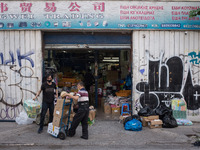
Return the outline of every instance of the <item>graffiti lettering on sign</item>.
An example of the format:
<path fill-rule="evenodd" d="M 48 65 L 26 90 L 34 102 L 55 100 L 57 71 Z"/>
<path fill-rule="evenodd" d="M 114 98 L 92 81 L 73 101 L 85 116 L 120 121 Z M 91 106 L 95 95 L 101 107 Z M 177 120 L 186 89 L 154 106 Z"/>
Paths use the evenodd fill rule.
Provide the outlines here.
<path fill-rule="evenodd" d="M 17 58 L 19 66 L 22 67 L 22 60 L 28 60 L 31 64 L 32 67 L 34 67 L 34 62 L 29 56 L 33 55 L 35 53 L 32 51 L 30 51 L 24 54 L 21 54 L 20 50 L 18 48 L 17 53 Z M 15 59 L 14 55 L 12 51 L 9 51 L 10 59 L 5 60 L 4 57 L 3 53 L 0 53 L 1 64 L 3 65 L 7 65 L 11 63 L 13 66 L 16 61 L 16 57 Z"/>
<path fill-rule="evenodd" d="M 188 57 L 189 55 L 192 59 L 189 61 L 193 64 L 200 64 L 200 59 L 199 61 L 200 56 L 200 52 L 199 51 L 197 55 L 197 53 L 193 51 L 193 52 L 188 53 Z"/>
<path fill-rule="evenodd" d="M 181 58 L 177 56 L 171 57 L 163 61 L 164 52 L 161 52 L 160 57 L 160 59 L 154 60 L 156 59 L 150 60 L 148 51 L 146 51 L 147 61 L 147 73 L 148 77 L 147 82 L 140 82 L 136 85 L 136 89 L 140 94 L 140 103 L 142 107 L 148 106 L 154 109 L 155 109 L 160 105 L 164 105 L 168 107 L 170 106 L 171 102 L 172 99 L 177 98 L 179 99 L 184 98 L 187 104 L 188 109 L 191 110 L 196 110 L 200 108 L 200 85 L 194 85 L 192 81 L 192 76 L 191 69 L 189 66 L 186 77 L 184 77 L 184 66 Z"/>

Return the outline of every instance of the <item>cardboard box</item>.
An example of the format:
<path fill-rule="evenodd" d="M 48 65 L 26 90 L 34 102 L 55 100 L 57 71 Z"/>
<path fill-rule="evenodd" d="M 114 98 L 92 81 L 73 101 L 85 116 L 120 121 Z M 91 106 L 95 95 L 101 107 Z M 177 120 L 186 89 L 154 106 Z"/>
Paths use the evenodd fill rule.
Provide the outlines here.
<path fill-rule="evenodd" d="M 57 117 L 54 116 L 53 121 L 53 125 L 57 127 L 60 127 L 60 124 L 61 118 Z M 68 117 L 64 118 L 63 118 L 62 122 L 66 125 L 68 120 Z M 71 114 L 70 117 L 70 121 L 73 121 L 74 114 Z"/>
<path fill-rule="evenodd" d="M 56 137 L 58 136 L 60 127 L 53 126 L 53 123 L 49 123 L 48 126 L 47 133 L 48 133 Z"/>
<path fill-rule="evenodd" d="M 104 106 L 104 113 L 107 114 L 111 114 L 112 110 L 111 111 L 111 107 L 109 103 L 105 103 Z"/>
<path fill-rule="evenodd" d="M 159 115 L 155 115 L 153 116 L 147 116 L 149 117 L 142 116 L 140 117 L 142 122 L 142 126 L 144 127 L 148 126 L 148 122 L 150 122 L 150 121 L 155 119 L 159 119 Z"/>
<path fill-rule="evenodd" d="M 120 115 L 121 113 L 121 111 L 119 110 L 121 110 L 119 106 L 115 107 L 112 107 L 112 115 Z"/>
<path fill-rule="evenodd" d="M 106 76 L 108 81 L 112 82 L 110 83 L 117 81 L 118 81 L 119 77 L 118 74 L 120 73 L 117 71 L 113 71 L 109 70 L 111 71 L 107 71 L 107 75 Z"/>
<path fill-rule="evenodd" d="M 151 116 L 148 116 L 147 119 L 150 120 L 159 119 L 159 115 L 155 115 Z"/>
<path fill-rule="evenodd" d="M 149 119 L 148 121 L 147 117 L 140 117 L 142 122 L 142 126 L 144 127 L 148 126 Z"/>
<path fill-rule="evenodd" d="M 162 120 L 158 119 L 155 119 L 148 122 L 148 124 L 149 128 L 153 129 L 154 128 L 162 128 L 162 124 L 163 124 Z"/>
<path fill-rule="evenodd" d="M 63 107 L 64 99 L 58 99 L 54 109 L 54 117 L 56 117 L 61 118 L 62 114 L 62 111 Z M 69 104 L 68 106 L 64 106 L 63 116 L 68 115 L 69 111 Z M 71 112 L 73 112 L 73 105 L 71 105 Z M 66 104 L 68 102 L 70 102 L 70 100 L 66 100 Z"/>

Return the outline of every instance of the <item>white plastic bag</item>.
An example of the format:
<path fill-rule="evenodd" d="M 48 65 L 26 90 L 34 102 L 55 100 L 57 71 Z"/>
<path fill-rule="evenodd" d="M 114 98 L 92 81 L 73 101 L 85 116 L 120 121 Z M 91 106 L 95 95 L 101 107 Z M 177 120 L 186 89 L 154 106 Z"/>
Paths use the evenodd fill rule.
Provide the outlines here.
<path fill-rule="evenodd" d="M 18 117 L 17 116 L 15 120 L 17 124 L 23 125 L 22 124 L 24 125 L 31 124 L 32 124 L 35 119 L 33 119 L 29 118 L 27 114 L 23 108 L 22 113 L 21 111 Z"/>

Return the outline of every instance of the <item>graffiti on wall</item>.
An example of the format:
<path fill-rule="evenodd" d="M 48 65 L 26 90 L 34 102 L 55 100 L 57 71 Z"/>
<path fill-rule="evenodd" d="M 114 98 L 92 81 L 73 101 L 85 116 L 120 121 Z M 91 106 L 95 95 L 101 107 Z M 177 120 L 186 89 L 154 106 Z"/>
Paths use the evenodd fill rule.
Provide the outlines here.
<path fill-rule="evenodd" d="M 200 64 L 200 59 L 199 61 L 200 55 L 200 51 L 197 55 L 197 53 L 193 51 L 194 52 L 191 52 L 187 55 L 190 56 L 192 59 L 189 61 L 193 64 Z"/>
<path fill-rule="evenodd" d="M 34 62 L 29 56 L 34 54 L 34 52 L 29 52 L 25 54 L 21 55 L 20 51 L 18 49 L 17 52 L 17 56 L 15 59 L 14 55 L 12 51 L 9 52 L 10 59 L 4 59 L 4 57 L 3 53 L 0 53 L 1 64 L 0 65 L 0 106 L 1 104 L 0 111 L 0 119 L 7 120 L 11 120 L 15 119 L 18 115 L 21 109 L 20 109 L 23 104 L 23 101 L 28 93 L 33 96 L 37 94 L 33 91 L 34 89 L 33 87 L 36 83 L 37 85 L 38 77 L 34 77 L 34 72 L 33 68 L 34 66 Z M 23 66 L 21 61 L 24 60 L 22 59 L 29 61 L 31 65 L 31 67 L 27 66 Z M 18 61 L 19 66 L 18 67 L 15 63 L 17 59 Z"/>
<path fill-rule="evenodd" d="M 194 84 L 192 79 L 194 74 L 192 74 L 191 67 L 190 63 L 194 61 L 187 61 L 188 65 L 188 69 L 186 75 L 184 72 L 184 64 L 180 56 L 174 56 L 167 59 L 163 60 L 164 54 L 164 52 L 161 52 L 160 57 L 159 59 L 150 59 L 150 56 L 148 51 L 146 51 L 147 65 L 148 66 L 145 71 L 147 71 L 147 81 L 143 82 L 145 81 L 140 82 L 136 85 L 136 89 L 140 94 L 140 105 L 143 107 L 148 106 L 154 109 L 158 107 L 160 105 L 164 105 L 168 107 L 169 107 L 171 103 L 171 99 L 178 98 L 184 98 L 187 104 L 187 108 L 190 110 L 196 110 L 200 108 L 200 85 Z M 190 53 L 190 55 L 194 56 L 194 54 Z"/>
<path fill-rule="evenodd" d="M 30 51 L 24 54 L 21 54 L 20 50 L 19 49 L 15 52 L 17 52 L 17 58 L 14 57 L 14 53 L 11 51 L 9 51 L 10 58 L 9 59 L 5 59 L 3 53 L 0 53 L 1 65 L 7 65 L 11 63 L 13 66 L 17 59 L 18 61 L 18 63 L 21 68 L 22 66 L 22 60 L 28 60 L 31 64 L 32 67 L 34 67 L 34 62 L 29 56 L 33 55 L 35 53 L 32 51 Z"/>

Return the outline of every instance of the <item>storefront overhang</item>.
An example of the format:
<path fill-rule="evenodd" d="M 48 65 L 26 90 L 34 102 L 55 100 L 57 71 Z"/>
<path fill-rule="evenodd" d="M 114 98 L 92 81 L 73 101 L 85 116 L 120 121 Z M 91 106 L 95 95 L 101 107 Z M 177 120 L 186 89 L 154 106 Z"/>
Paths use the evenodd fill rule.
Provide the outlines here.
<path fill-rule="evenodd" d="M 129 33 L 115 32 L 68 32 L 64 33 L 56 32 L 46 32 L 45 31 L 44 36 L 45 49 L 51 49 L 51 50 L 55 49 L 59 50 L 59 49 L 63 50 L 64 49 L 131 49 L 131 34 Z"/>
<path fill-rule="evenodd" d="M 85 50 L 92 49 L 110 49 L 108 50 L 113 49 L 131 49 L 131 45 L 130 44 L 122 45 L 123 44 L 108 45 L 109 44 L 105 45 L 101 44 L 102 45 L 94 44 L 46 44 L 45 47 L 45 49 L 49 50 L 48 49 L 52 50 L 57 49 L 55 50 L 60 50 L 75 49 L 87 49 Z"/>

